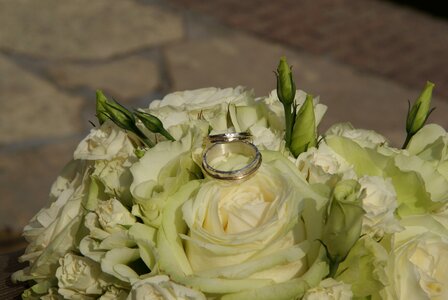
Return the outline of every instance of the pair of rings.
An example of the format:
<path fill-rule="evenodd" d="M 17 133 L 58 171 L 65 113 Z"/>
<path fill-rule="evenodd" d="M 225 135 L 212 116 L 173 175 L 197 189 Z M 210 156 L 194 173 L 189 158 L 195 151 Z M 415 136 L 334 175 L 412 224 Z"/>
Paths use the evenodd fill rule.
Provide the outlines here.
<path fill-rule="evenodd" d="M 221 180 L 238 181 L 246 179 L 255 173 L 261 165 L 262 157 L 258 149 L 252 142 L 252 137 L 249 133 L 243 132 L 238 133 L 229 133 L 206 136 L 205 145 L 205 149 L 202 156 L 202 168 L 207 175 L 213 178 Z M 249 161 L 246 165 L 241 168 L 234 170 L 221 170 L 215 167 L 212 162 L 220 158 L 231 155 L 232 154 L 236 154 L 248 157 Z"/>

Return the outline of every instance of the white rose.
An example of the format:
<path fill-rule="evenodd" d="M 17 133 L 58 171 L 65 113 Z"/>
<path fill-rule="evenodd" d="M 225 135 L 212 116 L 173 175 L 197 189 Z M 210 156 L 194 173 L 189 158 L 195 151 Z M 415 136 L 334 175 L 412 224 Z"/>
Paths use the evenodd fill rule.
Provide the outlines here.
<path fill-rule="evenodd" d="M 257 123 L 250 127 L 249 131 L 253 137 L 253 142 L 259 149 L 264 150 L 281 151 L 285 147 L 285 143 L 282 137 L 282 135 L 277 132 L 275 132 L 271 129 Z"/>
<path fill-rule="evenodd" d="M 101 270 L 109 275 L 108 283 L 120 286 L 125 282 L 130 282 L 139 278 L 139 274 L 148 273 L 156 268 L 156 242 L 155 237 L 156 229 L 134 221 L 133 225 L 121 225 L 124 223 L 132 224 L 132 218 L 127 219 L 128 217 L 123 218 L 120 214 L 115 214 L 121 221 L 112 228 L 110 222 L 102 223 L 112 229 L 105 231 L 99 221 L 96 213 L 88 213 L 85 219 L 85 225 L 91 233 L 82 239 L 79 245 L 79 249 L 83 255 L 101 264 Z M 121 280 L 121 284 L 118 280 Z"/>
<path fill-rule="evenodd" d="M 67 299 L 95 299 L 95 295 L 100 295 L 104 293 L 100 283 L 102 272 L 101 268 L 99 264 L 87 258 L 68 253 L 64 257 L 60 259 L 60 266 L 56 272 L 56 278 L 58 279 L 59 293 Z"/>
<path fill-rule="evenodd" d="M 301 278 L 308 272 L 312 273 L 309 284 L 317 284 L 327 271 L 326 263 L 320 264 L 323 247 L 317 241 L 322 223 L 317 220 L 322 216 L 327 199 L 314 192 L 291 162 L 280 153 L 265 151 L 263 155 L 263 164 L 254 176 L 238 184 L 211 180 L 189 182 L 173 195 L 164 209 L 162 223 L 158 231 L 159 269 L 175 281 L 195 288 L 205 293 L 218 294 L 237 293 L 228 295 L 231 299 L 255 299 L 259 293 L 269 293 L 269 299 L 288 299 L 303 292 Z M 237 155 L 212 164 L 218 168 L 228 170 L 238 166 L 244 158 Z M 282 293 L 278 295 L 277 283 L 286 287 Z"/>
<path fill-rule="evenodd" d="M 111 121 L 107 121 L 98 128 L 93 128 L 88 136 L 81 141 L 74 153 L 74 159 L 95 160 L 109 160 L 115 157 L 123 157 L 127 158 L 128 156 L 133 155 L 134 148 L 126 132 L 118 127 Z"/>
<path fill-rule="evenodd" d="M 351 139 L 363 147 L 372 148 L 381 145 L 387 145 L 387 140 L 383 136 L 372 130 L 359 129 L 355 129 L 350 123 L 340 123 L 332 126 L 327 130 L 326 135 L 335 135 L 340 136 Z"/>
<path fill-rule="evenodd" d="M 353 179 L 357 177 L 352 167 L 340 156 L 329 147 L 326 143 L 322 141 L 319 146 L 319 148 L 312 148 L 307 151 L 300 154 L 295 163 L 298 168 L 310 183 L 324 183 L 331 186 L 341 179 Z"/>
<path fill-rule="evenodd" d="M 104 187 L 104 191 L 111 196 L 117 196 L 121 200 L 127 204 L 131 204 L 132 199 L 129 189 L 129 187 L 132 182 L 132 175 L 129 168 L 138 160 L 132 155 L 126 158 L 118 157 L 108 160 L 96 160 L 92 174 L 92 176 L 100 180 Z"/>
<path fill-rule="evenodd" d="M 99 201 L 97 207 L 95 211 L 98 216 L 98 220 L 104 230 L 108 232 L 112 232 L 128 227 L 132 226 L 136 221 L 134 216 L 125 208 L 121 202 L 116 199 L 112 199 L 105 201 Z"/>
<path fill-rule="evenodd" d="M 160 275 L 141 280 L 134 283 L 127 299 L 130 300 L 206 300 L 205 296 L 201 293 L 197 291 L 175 283 L 171 281 L 168 276 L 164 275 Z"/>
<path fill-rule="evenodd" d="M 429 215 L 406 217 L 400 223 L 406 228 L 403 232 L 395 233 L 392 245 L 393 250 L 388 262 L 388 267 L 386 271 L 389 277 L 390 284 L 382 293 L 383 298 L 389 299 L 408 300 L 421 300 L 425 299 L 438 300 L 448 299 L 448 229 L 442 224 L 446 224 L 446 220 L 441 222 Z M 440 215 L 439 219 L 448 217 Z"/>
<path fill-rule="evenodd" d="M 227 121 L 227 115 L 229 104 L 233 104 L 239 106 L 243 105 L 246 106 L 254 102 L 253 92 L 241 87 L 223 89 L 213 88 L 206 88 L 172 93 L 167 95 L 161 100 L 152 101 L 149 108 L 149 112 L 157 116 L 167 128 L 193 120 L 203 119 L 209 122 L 211 126 L 214 130 L 221 131 L 227 130 L 230 126 Z"/>
<path fill-rule="evenodd" d="M 285 281 L 303 272 L 304 264 L 304 253 L 301 251 L 293 251 L 301 249 L 295 245 L 301 242 L 298 238 L 304 236 L 302 224 L 295 225 L 293 230 L 288 231 L 297 221 L 296 216 L 302 208 L 299 208 L 299 202 L 292 201 L 296 196 L 294 189 L 286 187 L 289 183 L 292 188 L 292 183 L 282 176 L 276 176 L 276 170 L 268 167 L 261 167 L 257 172 L 257 176 L 236 186 L 214 181 L 209 181 L 202 186 L 195 199 L 187 202 L 183 208 L 183 214 L 190 231 L 189 235 L 184 237 L 186 241 L 187 256 L 194 272 L 214 273 L 210 270 L 218 270 L 224 266 L 241 264 L 246 261 L 252 256 L 267 257 L 275 251 L 295 253 L 298 259 L 293 262 L 251 274 L 250 278 L 268 278 L 278 282 Z M 222 255 L 221 251 L 210 253 L 209 247 L 213 247 L 209 237 L 222 240 L 222 247 L 226 249 L 227 255 Z M 259 246 L 252 245 L 260 243 L 271 246 L 264 249 Z M 241 244 L 234 239 L 240 234 Z M 285 230 L 285 234 L 279 239 L 279 233 Z M 240 247 L 248 248 L 242 253 Z"/>
<path fill-rule="evenodd" d="M 50 196 L 51 205 L 47 208 L 42 209 L 32 218 L 29 224 L 25 226 L 23 235 L 29 243 L 24 255 L 20 257 L 19 261 L 28 261 L 30 266 L 13 274 L 13 280 L 23 281 L 28 280 L 33 276 L 37 276 L 42 279 L 54 277 L 54 273 L 58 265 L 58 258 L 75 247 L 76 239 L 76 234 L 81 222 L 83 214 L 82 203 L 83 199 L 86 195 L 90 180 L 87 172 L 88 166 L 85 162 L 73 161 L 66 167 L 53 185 Z"/>
<path fill-rule="evenodd" d="M 380 239 L 385 233 L 392 233 L 397 232 L 403 229 L 400 225 L 394 214 L 398 206 L 397 195 L 390 179 L 386 179 L 376 176 L 364 176 L 358 180 L 363 191 L 364 189 L 364 196 L 362 199 L 362 205 L 365 211 L 365 214 L 363 218 L 362 231 L 363 234 L 370 234 Z"/>
<path fill-rule="evenodd" d="M 331 278 L 327 278 L 319 283 L 318 287 L 313 288 L 307 291 L 303 299 L 304 300 L 348 300 L 352 299 L 353 295 L 349 284 L 345 284 L 342 282 L 337 281 Z"/>

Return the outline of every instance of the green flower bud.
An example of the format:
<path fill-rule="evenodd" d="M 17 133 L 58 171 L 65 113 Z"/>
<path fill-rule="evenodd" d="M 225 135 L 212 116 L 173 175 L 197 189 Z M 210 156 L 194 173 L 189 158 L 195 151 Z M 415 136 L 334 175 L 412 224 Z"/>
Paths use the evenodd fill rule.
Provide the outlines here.
<path fill-rule="evenodd" d="M 112 102 L 111 101 L 107 101 L 106 103 L 105 101 L 105 107 L 106 113 L 115 124 L 122 128 L 126 130 L 134 131 L 136 127 L 135 122 L 135 118 L 133 114 L 123 106 L 117 102 L 116 101 Z"/>
<path fill-rule="evenodd" d="M 139 118 L 147 129 L 154 133 L 159 133 L 169 140 L 173 141 L 175 140 L 172 136 L 163 126 L 162 122 L 156 116 L 140 111 L 134 111 L 135 115 Z"/>
<path fill-rule="evenodd" d="M 360 236 L 362 227 L 362 220 L 364 213 L 361 201 L 360 184 L 354 180 L 346 180 L 338 182 L 334 189 L 329 209 L 329 213 L 325 225 L 322 240 L 327 249 L 327 254 L 330 260 L 330 272 L 335 273 L 340 262 L 344 260 L 348 253 Z"/>
<path fill-rule="evenodd" d="M 97 102 L 96 104 L 97 114 L 100 124 L 103 124 L 108 118 L 112 121 L 118 126 L 123 129 L 129 131 L 133 133 L 144 143 L 149 147 L 154 146 L 154 143 L 147 138 L 143 133 L 136 125 L 136 120 L 134 114 L 127 109 L 116 101 L 109 101 L 106 97 L 102 92 L 98 90 L 97 93 Z"/>
<path fill-rule="evenodd" d="M 291 67 L 287 64 L 285 56 L 280 59 L 276 74 L 277 80 L 277 94 L 280 101 L 285 105 L 291 105 L 294 100 L 296 91 L 296 87 L 292 76 Z"/>
<path fill-rule="evenodd" d="M 105 104 L 107 101 L 107 99 L 101 90 L 97 90 L 96 93 L 96 117 L 97 117 L 100 124 L 100 125 L 104 123 L 109 118 L 106 112 Z"/>
<path fill-rule="evenodd" d="M 408 113 L 407 117 L 406 126 L 406 130 L 409 135 L 413 135 L 423 127 L 428 117 L 432 111 L 430 108 L 432 93 L 433 89 L 435 85 L 433 83 L 428 81 L 423 91 L 411 108 Z"/>
<path fill-rule="evenodd" d="M 308 148 L 316 146 L 317 142 L 317 135 L 315 123 L 315 119 L 313 99 L 312 95 L 307 95 L 306 99 L 304 103 L 299 110 L 297 114 L 296 118 L 292 132 L 292 138 L 290 148 L 292 154 L 296 157 L 301 153 L 307 151 Z"/>

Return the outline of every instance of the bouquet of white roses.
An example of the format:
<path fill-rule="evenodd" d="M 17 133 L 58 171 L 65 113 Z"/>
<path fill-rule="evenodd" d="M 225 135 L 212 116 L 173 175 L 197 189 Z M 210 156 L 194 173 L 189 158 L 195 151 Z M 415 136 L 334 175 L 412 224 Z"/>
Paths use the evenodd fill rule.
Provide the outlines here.
<path fill-rule="evenodd" d="M 209 88 L 173 93 L 151 103 L 148 108 L 131 111 L 97 92 L 97 117 L 100 123 L 76 148 L 73 159 L 64 169 L 51 188 L 49 206 L 41 210 L 23 230 L 29 245 L 20 260 L 29 262 L 29 266 L 13 275 L 13 280 L 34 282 L 23 294 L 24 299 L 379 299 L 448 299 L 448 134 L 436 124 L 425 125 L 429 113 L 433 84 L 429 83 L 408 112 L 406 128 L 408 134 L 403 149 L 392 148 L 383 136 L 373 131 L 354 128 L 348 123 L 334 125 L 323 135 L 318 134 L 317 127 L 327 109 L 316 98 L 296 89 L 289 66 L 283 58 L 278 67 L 276 90 L 266 97 L 255 98 L 252 92 L 241 87 L 224 89 Z M 220 150 L 207 159 L 216 145 L 221 146 Z M 250 168 L 250 171 L 237 178 L 232 177 Z"/>

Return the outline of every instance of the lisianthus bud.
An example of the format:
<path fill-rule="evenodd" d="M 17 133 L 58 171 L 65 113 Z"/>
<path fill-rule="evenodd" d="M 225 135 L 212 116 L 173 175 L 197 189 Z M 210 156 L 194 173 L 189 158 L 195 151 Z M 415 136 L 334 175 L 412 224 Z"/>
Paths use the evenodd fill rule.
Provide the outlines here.
<path fill-rule="evenodd" d="M 413 105 L 408 112 L 407 116 L 406 125 L 407 136 L 403 148 L 406 148 L 409 142 L 413 135 L 419 131 L 424 125 L 427 119 L 430 114 L 434 109 L 430 109 L 431 98 L 432 96 L 432 91 L 434 87 L 434 83 L 428 81 L 424 89 Z"/>
<path fill-rule="evenodd" d="M 338 182 L 333 191 L 332 201 L 330 205 L 329 212 L 324 229 L 322 240 L 326 247 L 331 264 L 330 269 L 330 273 L 336 272 L 338 264 L 344 260 L 350 250 L 358 239 L 361 233 L 364 211 L 362 207 L 360 191 L 360 184 L 354 180 L 346 180 Z"/>
<path fill-rule="evenodd" d="M 135 122 L 135 118 L 133 114 L 123 106 L 117 102 L 106 101 L 104 106 L 106 111 L 106 113 L 115 124 L 122 128 L 126 130 L 134 131 L 134 127 L 136 127 Z"/>
<path fill-rule="evenodd" d="M 97 90 L 96 93 L 96 115 L 100 124 L 100 125 L 104 123 L 109 118 L 106 111 L 105 106 L 106 101 L 107 103 L 107 99 L 101 90 Z"/>
<path fill-rule="evenodd" d="M 276 77 L 277 75 L 277 94 L 280 101 L 285 105 L 291 105 L 294 100 L 296 91 L 296 87 L 292 76 L 291 67 L 287 63 L 285 57 L 281 57 L 277 70 Z"/>
<path fill-rule="evenodd" d="M 292 137 L 290 149 L 293 155 L 296 157 L 301 153 L 307 151 L 307 149 L 316 145 L 317 136 L 315 122 L 315 118 L 313 102 L 313 97 L 308 94 L 304 103 L 299 110 L 294 125 L 292 133 Z"/>
<path fill-rule="evenodd" d="M 97 93 L 97 103 L 96 101 L 97 116 L 101 125 L 108 119 L 112 121 L 118 126 L 123 129 L 132 132 L 140 138 L 146 145 L 150 147 L 154 146 L 154 143 L 148 139 L 136 125 L 135 115 L 127 109 L 116 101 L 109 101 L 106 97 L 102 92 L 98 90 Z"/>
<path fill-rule="evenodd" d="M 135 115 L 139 118 L 147 129 L 154 133 L 159 133 L 169 140 L 173 141 L 175 140 L 172 136 L 163 126 L 162 122 L 155 116 L 151 114 L 139 111 L 135 111 Z"/>

